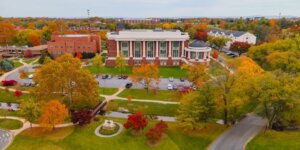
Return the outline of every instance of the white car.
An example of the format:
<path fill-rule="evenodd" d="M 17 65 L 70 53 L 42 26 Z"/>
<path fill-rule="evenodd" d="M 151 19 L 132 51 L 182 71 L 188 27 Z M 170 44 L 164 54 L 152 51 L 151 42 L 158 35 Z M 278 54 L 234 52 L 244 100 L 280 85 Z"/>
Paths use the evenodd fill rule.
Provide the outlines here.
<path fill-rule="evenodd" d="M 28 79 L 32 79 L 34 75 L 33 74 L 29 74 L 31 75 L 28 75 Z"/>
<path fill-rule="evenodd" d="M 173 82 L 174 80 L 174 78 L 173 77 L 169 77 L 169 82 Z"/>
<path fill-rule="evenodd" d="M 173 88 L 172 84 L 168 84 L 167 87 L 168 90 L 173 90 Z"/>

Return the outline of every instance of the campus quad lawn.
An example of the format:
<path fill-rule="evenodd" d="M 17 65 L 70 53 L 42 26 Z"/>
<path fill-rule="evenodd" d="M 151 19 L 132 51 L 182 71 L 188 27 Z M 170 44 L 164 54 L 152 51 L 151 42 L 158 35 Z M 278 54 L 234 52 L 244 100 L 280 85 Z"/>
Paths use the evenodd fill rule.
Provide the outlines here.
<path fill-rule="evenodd" d="M 118 91 L 118 88 L 111 88 L 101 87 L 98 89 L 100 94 L 107 95 L 112 95 Z"/>
<path fill-rule="evenodd" d="M 169 116 L 173 116 L 176 114 L 178 106 L 177 104 L 164 104 L 148 102 L 135 102 L 133 101 L 129 102 L 126 100 L 113 100 L 109 102 L 108 109 L 111 111 L 117 111 L 119 107 L 125 108 L 129 110 L 129 112 L 134 113 L 138 111 L 142 111 L 144 114 L 149 115 L 156 115 Z"/>
<path fill-rule="evenodd" d="M 14 92 L 7 92 L 4 90 L 0 89 L 0 102 L 19 102 L 19 100 L 24 99 L 29 99 L 30 97 L 30 95 L 28 94 L 24 94 L 23 92 L 22 96 L 18 97 L 17 98 L 14 94 Z"/>
<path fill-rule="evenodd" d="M 265 133 L 262 133 L 260 134 L 256 137 L 248 144 L 246 149 L 249 150 L 260 150 L 258 149 L 267 150 L 299 150 L 300 148 L 300 131 L 287 131 L 279 132 L 271 130 L 269 130 Z"/>
<path fill-rule="evenodd" d="M 28 64 L 29 64 L 38 58 L 24 58 L 23 61 Z"/>
<path fill-rule="evenodd" d="M 158 93 L 153 93 L 153 91 L 151 90 L 148 91 L 144 89 L 125 89 L 123 92 L 118 95 L 119 97 L 128 98 L 128 96 L 130 96 L 134 99 L 142 99 L 153 100 L 170 101 L 178 101 L 178 93 L 177 91 L 169 90 L 160 90 L 156 92 Z"/>
<path fill-rule="evenodd" d="M 10 111 L 8 110 L 0 109 L 0 116 L 19 116 L 19 113 L 16 111 Z"/>
<path fill-rule="evenodd" d="M 32 130 L 32 129 L 27 130 L 18 135 L 8 149 L 9 150 L 20 150 L 18 149 L 27 150 L 37 149 L 44 150 L 63 150 L 73 150 L 77 149 L 96 150 L 100 149 L 113 150 L 154 150 L 203 150 L 220 134 L 226 129 L 219 125 L 212 124 L 206 129 L 198 131 L 194 131 L 189 134 L 181 133 L 182 130 L 177 128 L 177 126 L 173 123 L 168 123 L 169 127 L 167 134 L 160 142 L 158 146 L 154 148 L 150 148 L 146 143 L 145 135 L 137 136 L 132 136 L 128 130 L 123 130 L 120 135 L 114 137 L 108 138 L 103 138 L 99 137 L 94 134 L 95 130 L 99 125 L 103 123 L 104 119 L 101 119 L 101 121 L 97 122 L 92 121 L 92 123 L 84 127 L 75 127 L 74 132 L 72 127 L 57 129 L 52 133 L 52 132 L 45 134 L 37 134 L 39 133 L 37 129 Z M 145 133 L 149 128 L 154 126 L 155 122 L 150 121 L 148 127 L 143 131 Z M 126 121 L 123 119 L 111 119 L 116 122 L 123 123 Z"/>
<path fill-rule="evenodd" d="M 175 78 L 186 77 L 187 75 L 186 70 L 182 70 L 181 68 L 176 66 L 177 67 L 159 67 L 159 76 L 165 78 L 173 77 Z M 106 66 L 99 70 L 96 68 L 92 66 L 88 66 L 87 69 L 94 74 L 105 74 L 118 75 L 120 74 L 119 70 L 115 67 Z M 123 72 L 124 75 L 131 75 L 132 73 L 132 67 L 126 67 Z"/>
<path fill-rule="evenodd" d="M 0 122 L 0 129 L 11 130 L 18 129 L 22 127 L 23 123 L 17 120 L 9 119 L 2 119 L 1 117 Z"/>
<path fill-rule="evenodd" d="M 11 61 L 13 61 L 15 68 L 22 66 L 24 65 L 18 61 L 20 60 L 18 59 L 14 59 Z"/>

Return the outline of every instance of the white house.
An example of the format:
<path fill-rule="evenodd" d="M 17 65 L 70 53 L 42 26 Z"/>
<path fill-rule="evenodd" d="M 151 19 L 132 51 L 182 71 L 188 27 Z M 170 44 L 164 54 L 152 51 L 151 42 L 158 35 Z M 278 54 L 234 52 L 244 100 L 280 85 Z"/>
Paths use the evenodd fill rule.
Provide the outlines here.
<path fill-rule="evenodd" d="M 242 42 L 246 42 L 250 44 L 256 44 L 256 36 L 254 34 L 247 32 L 240 31 L 224 30 L 218 29 L 214 29 L 209 32 L 208 31 L 208 35 L 216 37 L 220 37 L 221 36 L 231 39 L 231 41 L 227 42 L 225 47 L 228 48 L 230 47 L 231 43 L 235 42 L 236 41 Z"/>

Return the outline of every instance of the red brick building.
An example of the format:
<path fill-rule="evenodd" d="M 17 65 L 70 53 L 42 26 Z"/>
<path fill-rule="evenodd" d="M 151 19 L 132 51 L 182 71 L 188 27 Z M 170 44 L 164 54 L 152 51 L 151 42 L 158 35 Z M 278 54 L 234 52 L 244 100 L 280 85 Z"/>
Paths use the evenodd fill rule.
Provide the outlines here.
<path fill-rule="evenodd" d="M 189 35 L 185 33 L 178 30 L 126 30 L 122 31 L 116 32 L 111 32 L 107 34 L 108 42 L 108 57 L 106 61 L 106 66 L 116 66 L 115 60 L 118 55 L 119 57 L 121 50 L 124 55 L 126 59 L 128 65 L 133 66 L 148 63 L 152 63 L 156 64 L 160 66 L 178 66 L 184 63 L 194 62 L 205 63 L 209 61 L 209 54 L 211 49 L 198 44 L 192 43 L 194 47 L 190 47 L 189 42 Z"/>
<path fill-rule="evenodd" d="M 55 58 L 65 53 L 67 53 L 74 54 L 78 52 L 83 53 L 83 52 L 90 53 L 99 53 L 101 50 L 101 44 L 100 37 L 96 35 L 80 34 L 68 34 L 66 35 L 52 35 L 51 40 L 52 41 L 47 42 L 47 44 L 48 52 Z"/>

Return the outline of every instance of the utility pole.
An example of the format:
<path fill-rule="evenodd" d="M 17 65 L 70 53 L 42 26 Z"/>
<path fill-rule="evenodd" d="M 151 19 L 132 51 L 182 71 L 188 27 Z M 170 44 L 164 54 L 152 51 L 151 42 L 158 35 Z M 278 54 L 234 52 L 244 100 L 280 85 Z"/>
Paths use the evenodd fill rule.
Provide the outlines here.
<path fill-rule="evenodd" d="M 91 29 L 90 22 L 90 11 L 91 10 L 87 9 L 88 22 L 89 34 L 91 31 L 90 27 Z"/>

